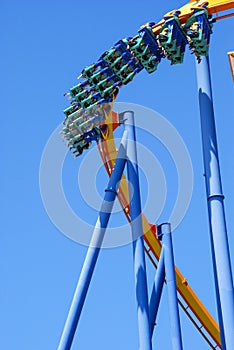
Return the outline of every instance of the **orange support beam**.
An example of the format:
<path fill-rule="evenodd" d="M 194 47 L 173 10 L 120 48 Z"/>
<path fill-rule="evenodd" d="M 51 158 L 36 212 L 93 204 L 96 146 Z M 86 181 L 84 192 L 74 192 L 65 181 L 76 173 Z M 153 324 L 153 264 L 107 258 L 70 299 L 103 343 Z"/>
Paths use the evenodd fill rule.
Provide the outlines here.
<path fill-rule="evenodd" d="M 210 15 L 224 11 L 233 9 L 234 7 L 234 0 L 217 0 L 201 1 L 197 1 L 191 0 L 190 2 L 178 10 L 182 11 L 181 12 L 181 16 L 186 15 L 191 15 L 191 8 L 192 6 L 196 6 L 207 3 L 208 4 L 206 8 L 207 8 L 208 12 Z"/>
<path fill-rule="evenodd" d="M 178 17 L 180 21 L 181 25 L 185 24 L 186 22 L 193 13 L 193 11 L 192 7 L 196 6 L 200 6 L 203 4 L 208 4 L 206 8 L 208 10 L 208 14 L 211 15 L 215 14 L 217 15 L 217 19 L 223 19 L 232 16 L 232 14 L 230 14 L 218 17 L 219 12 L 230 10 L 234 8 L 234 0 L 219 0 L 201 1 L 197 1 L 191 0 L 185 5 L 178 9 L 174 9 L 174 11 L 181 11 Z M 163 23 L 164 23 L 164 19 L 161 20 L 161 21 L 156 24 L 153 28 L 154 33 L 156 36 L 159 32 Z M 171 10 L 168 14 L 174 12 L 172 11 Z"/>

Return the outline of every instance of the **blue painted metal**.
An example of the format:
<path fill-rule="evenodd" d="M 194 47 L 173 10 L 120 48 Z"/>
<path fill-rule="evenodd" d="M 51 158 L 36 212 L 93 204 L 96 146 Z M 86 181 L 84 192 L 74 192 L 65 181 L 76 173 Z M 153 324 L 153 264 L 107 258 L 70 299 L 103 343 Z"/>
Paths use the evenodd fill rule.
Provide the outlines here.
<path fill-rule="evenodd" d="M 186 46 L 188 42 L 188 41 L 184 32 L 182 28 L 181 27 L 180 22 L 175 12 L 173 16 L 169 16 L 165 18 L 165 24 L 163 24 L 160 30 L 159 35 L 159 39 L 160 43 L 164 48 L 168 55 L 168 59 L 170 59 L 172 64 L 182 63 Z"/>
<path fill-rule="evenodd" d="M 141 71 L 144 68 L 140 62 L 136 58 L 129 48 L 128 39 L 124 39 L 118 41 L 112 48 L 104 53 L 101 57 L 109 66 L 121 80 L 121 83 L 126 85 L 133 79 L 135 75 Z"/>
<path fill-rule="evenodd" d="M 169 312 L 170 316 L 171 326 L 171 330 L 172 350 L 182 350 L 182 341 L 180 321 L 177 295 L 176 284 L 174 257 L 173 250 L 171 232 L 171 227 L 169 223 L 165 223 L 158 226 L 158 235 L 160 239 L 162 239 L 164 254 L 164 258 L 166 277 L 166 281 L 168 293 Z"/>
<path fill-rule="evenodd" d="M 75 96 L 81 92 L 83 88 L 85 88 L 89 87 L 89 83 L 88 80 L 85 80 L 81 83 L 77 84 L 77 85 L 72 87 L 70 90 L 70 96 L 74 98 Z"/>
<path fill-rule="evenodd" d="M 164 281 L 165 281 L 165 269 L 164 256 L 164 252 L 163 248 L 162 248 L 159 261 L 156 272 L 154 284 L 153 286 L 149 304 L 149 318 L 151 329 L 151 337 L 152 337 L 157 316 L 160 301 L 162 293 Z"/>
<path fill-rule="evenodd" d="M 88 66 L 83 69 L 81 75 L 82 77 L 87 79 L 91 77 L 92 75 L 101 70 L 107 67 L 109 67 L 108 66 L 104 60 L 100 59 L 97 62 Z"/>
<path fill-rule="evenodd" d="M 153 32 L 152 27 L 153 23 L 142 26 L 138 32 L 139 35 L 133 38 L 129 43 L 131 50 L 141 63 L 147 71 L 148 73 L 152 73 L 156 70 L 158 65 L 160 62 L 162 57 L 164 57 L 162 49 L 158 44 L 157 40 Z"/>
<path fill-rule="evenodd" d="M 212 20 L 208 20 L 208 12 L 205 8 L 201 9 L 201 8 L 195 6 L 193 15 L 191 16 L 185 24 L 183 28 L 191 39 L 190 48 L 196 51 L 199 55 L 203 56 L 207 56 L 208 54 L 209 45 L 210 41 L 210 36 L 212 32 Z"/>
<path fill-rule="evenodd" d="M 139 333 L 139 349 L 144 350 L 151 350 L 152 348 L 149 322 L 148 299 L 146 272 L 143 235 L 140 195 L 139 179 L 136 148 L 136 141 L 134 121 L 134 114 L 132 111 L 124 112 L 125 126 L 128 133 L 127 158 L 127 165 L 128 179 L 131 184 L 129 187 L 130 207 L 131 227 L 132 231 L 133 243 L 134 265 L 137 306 L 137 310 Z"/>
<path fill-rule="evenodd" d="M 99 215 L 87 253 L 84 263 L 76 289 L 69 312 L 59 344 L 58 350 L 70 350 L 72 343 L 80 316 L 85 300 L 88 289 L 99 254 L 106 229 L 117 193 L 117 186 L 121 179 L 126 161 L 127 132 L 125 131 L 121 142 L 116 162 L 107 187 Z"/>
<path fill-rule="evenodd" d="M 221 334 L 222 349 L 230 350 L 234 349 L 234 298 L 233 281 L 228 241 L 224 208 L 224 199 L 221 180 L 218 151 L 215 125 L 213 104 L 211 84 L 209 61 L 209 57 L 202 57 L 201 64 L 196 63 L 199 99 L 200 108 L 203 154 L 208 210 L 211 241 L 211 248 L 214 268 L 215 284 L 218 288 L 216 288 L 217 305 L 220 325 L 222 331 Z"/>

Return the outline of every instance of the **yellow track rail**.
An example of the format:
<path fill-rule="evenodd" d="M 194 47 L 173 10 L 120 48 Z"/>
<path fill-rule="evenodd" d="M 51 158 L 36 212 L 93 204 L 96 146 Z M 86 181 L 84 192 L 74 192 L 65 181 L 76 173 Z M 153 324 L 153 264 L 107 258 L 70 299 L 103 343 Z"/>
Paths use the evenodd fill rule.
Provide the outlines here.
<path fill-rule="evenodd" d="M 192 7 L 202 6 L 200 5 L 203 4 L 208 3 L 207 7 L 206 8 L 208 11 L 208 15 L 212 15 L 216 14 L 218 16 L 219 13 L 223 11 L 230 10 L 234 8 L 234 0 L 211 0 L 207 1 L 191 1 L 182 7 L 169 12 L 166 15 L 173 13 L 175 10 L 179 10 L 180 12 L 179 16 L 178 17 L 182 26 L 185 23 L 193 13 Z M 164 22 L 163 18 L 161 21 L 156 24 L 153 28 L 153 30 L 154 34 L 158 34 L 161 27 Z"/>

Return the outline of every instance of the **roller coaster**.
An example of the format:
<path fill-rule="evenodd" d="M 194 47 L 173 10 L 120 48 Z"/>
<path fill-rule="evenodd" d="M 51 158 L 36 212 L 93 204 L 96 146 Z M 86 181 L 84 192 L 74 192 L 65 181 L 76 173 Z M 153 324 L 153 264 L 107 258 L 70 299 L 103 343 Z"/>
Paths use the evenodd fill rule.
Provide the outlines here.
<path fill-rule="evenodd" d="M 183 63 L 186 46 L 195 57 L 198 70 L 207 62 L 212 28 L 217 21 L 234 15 L 230 13 L 220 16 L 220 12 L 228 11 L 234 8 L 234 1 L 222 0 L 210 0 L 209 2 L 197 1 L 191 1 L 179 9 L 168 12 L 159 23 L 149 22 L 141 26 L 136 36 L 122 39 L 117 42 L 108 50 L 104 52 L 96 62 L 85 67 L 79 77 L 80 81 L 65 94 L 70 101 L 69 107 L 64 110 L 65 118 L 62 132 L 64 140 L 75 158 L 81 155 L 90 148 L 92 142 L 96 142 L 107 173 L 111 179 L 118 160 L 118 153 L 114 138 L 114 130 L 125 123 L 125 113 L 116 113 L 112 108 L 121 88 L 133 81 L 134 77 L 144 69 L 150 74 L 154 73 L 163 59 L 169 60 L 172 65 Z M 175 274 L 178 303 L 211 349 L 234 350 L 234 337 L 226 328 L 225 316 L 223 311 L 225 307 L 222 303 L 222 292 L 218 291 L 221 305 L 219 312 L 219 325 L 215 320 L 194 292 L 180 271 L 175 266 Z M 162 228 L 148 222 L 145 216 L 141 212 L 142 228 L 144 243 L 144 251 L 159 274 L 163 243 L 160 235 Z M 73 338 L 85 297 L 75 295 L 73 299 L 80 298 L 74 302 L 71 308 L 58 349 L 70 349 Z M 119 176 L 122 180 L 116 194 L 125 215 L 130 224 L 133 220 L 133 209 L 130 202 L 128 185 L 122 172 Z M 229 52 L 230 67 L 234 78 L 233 61 L 233 52 Z M 151 349 L 151 345 L 146 340 L 141 343 L 141 349 Z M 182 345 L 179 341 L 172 349 L 182 349 Z M 86 286 L 79 286 L 79 292 L 83 287 L 83 293 L 88 287 L 88 281 Z M 219 266 L 216 260 L 216 274 L 219 275 Z M 234 299 L 232 286 L 231 297 L 231 308 Z M 234 316 L 232 315 L 227 322 L 233 322 Z M 230 313 L 234 314 L 234 309 L 230 309 Z M 163 275 L 163 282 L 168 278 Z M 216 194 L 211 197 L 223 196 Z M 77 312 L 78 303 L 80 308 Z M 93 261 L 93 270 L 95 265 Z"/>

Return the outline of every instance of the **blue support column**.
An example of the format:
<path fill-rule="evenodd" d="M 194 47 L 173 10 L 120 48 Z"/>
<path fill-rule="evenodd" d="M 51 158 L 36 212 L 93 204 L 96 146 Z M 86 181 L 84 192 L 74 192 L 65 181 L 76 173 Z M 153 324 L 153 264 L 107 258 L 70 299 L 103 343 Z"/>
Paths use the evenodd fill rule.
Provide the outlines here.
<path fill-rule="evenodd" d="M 160 301 L 162 293 L 164 281 L 165 281 L 165 271 L 164 256 L 164 252 L 163 248 L 162 248 L 158 265 L 155 277 L 155 281 L 153 287 L 150 299 L 149 308 L 149 318 L 151 330 L 151 337 L 152 337 L 157 316 Z"/>
<path fill-rule="evenodd" d="M 58 350 L 70 350 L 74 336 L 87 293 L 88 289 L 94 270 L 96 264 L 103 240 L 106 229 L 117 193 L 117 186 L 121 179 L 126 161 L 127 132 L 125 131 L 121 142 L 117 158 L 107 187 L 99 215 L 94 229 L 93 234 L 79 279 L 73 299 L 61 338 L 58 348 Z"/>
<path fill-rule="evenodd" d="M 227 233 L 224 206 L 224 198 L 222 188 L 218 152 L 212 94 L 209 61 L 208 57 L 202 57 L 201 64 L 196 63 L 197 76 L 199 99 L 202 137 L 205 178 L 208 207 L 209 222 L 211 241 L 211 249 L 213 257 L 213 261 L 215 281 L 216 291 L 218 313 L 221 332 L 221 336 L 222 350 L 234 350 L 234 298 L 233 281 Z"/>
<path fill-rule="evenodd" d="M 164 223 L 158 227 L 158 237 L 162 240 L 164 253 L 165 270 L 166 276 L 166 281 L 168 293 L 168 298 L 169 310 L 171 325 L 171 330 L 172 350 L 182 350 L 182 341 L 180 321 L 177 295 L 176 284 L 175 269 L 173 249 L 172 242 L 171 231 L 171 227 L 169 223 Z"/>
<path fill-rule="evenodd" d="M 128 133 L 127 160 L 128 179 L 131 185 L 129 187 L 130 207 L 131 225 L 133 241 L 134 266 L 135 274 L 136 295 L 137 305 L 137 310 L 139 333 L 139 350 L 152 350 L 149 320 L 148 301 L 148 296 L 145 261 L 143 234 L 141 211 L 141 209 L 139 179 L 136 148 L 136 141 L 134 121 L 134 113 L 130 111 L 128 112 L 124 112 L 125 126 Z"/>

